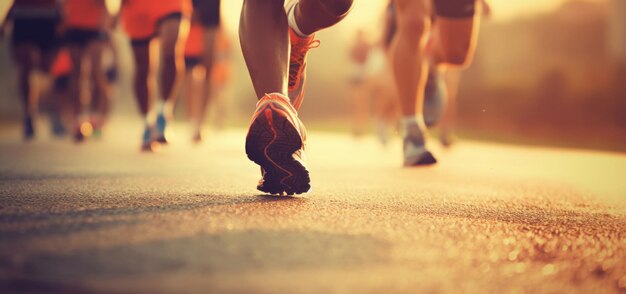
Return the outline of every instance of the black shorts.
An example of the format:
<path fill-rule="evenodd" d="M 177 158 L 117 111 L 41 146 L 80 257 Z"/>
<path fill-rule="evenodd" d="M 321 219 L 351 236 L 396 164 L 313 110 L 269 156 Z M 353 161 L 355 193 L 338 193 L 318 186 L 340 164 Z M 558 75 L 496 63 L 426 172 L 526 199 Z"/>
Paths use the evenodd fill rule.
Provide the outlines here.
<path fill-rule="evenodd" d="M 104 32 L 97 30 L 93 30 L 73 28 L 70 28 L 65 31 L 63 38 L 64 44 L 68 45 L 72 45 L 85 46 L 89 43 L 96 41 L 101 41 L 106 40 L 107 36 Z"/>
<path fill-rule="evenodd" d="M 194 13 L 196 13 L 199 18 L 200 22 L 205 27 L 219 27 L 221 21 L 220 16 L 220 0 L 193 0 Z"/>
<path fill-rule="evenodd" d="M 39 48 L 42 52 L 52 52 L 58 48 L 57 28 L 60 22 L 60 18 L 13 18 L 13 25 L 12 42 L 14 45 L 27 44 L 32 44 Z"/>
<path fill-rule="evenodd" d="M 185 56 L 185 61 L 186 69 L 190 70 L 194 68 L 196 65 L 200 64 L 202 60 L 200 56 Z"/>
<path fill-rule="evenodd" d="M 476 0 L 433 0 L 434 4 L 435 14 L 440 17 L 451 18 L 470 18 L 474 16 L 476 7 Z"/>

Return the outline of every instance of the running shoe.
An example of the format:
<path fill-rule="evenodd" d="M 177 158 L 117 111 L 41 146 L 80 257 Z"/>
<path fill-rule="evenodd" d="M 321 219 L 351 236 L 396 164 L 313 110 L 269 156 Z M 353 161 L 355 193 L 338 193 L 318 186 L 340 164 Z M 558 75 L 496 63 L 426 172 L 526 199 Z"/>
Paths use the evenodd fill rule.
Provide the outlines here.
<path fill-rule="evenodd" d="M 85 141 L 86 139 L 85 133 L 84 135 L 79 125 L 79 127 L 75 128 L 75 129 L 73 133 L 73 139 L 75 143 L 81 143 Z"/>
<path fill-rule="evenodd" d="M 98 139 L 102 138 L 103 129 L 104 123 L 105 120 L 103 115 L 98 114 L 92 114 L 90 118 L 90 122 L 93 128 L 93 131 L 91 137 Z"/>
<path fill-rule="evenodd" d="M 95 139 L 101 139 L 102 137 L 102 128 L 95 128 L 95 126 L 93 130 L 92 137 Z"/>
<path fill-rule="evenodd" d="M 165 135 L 165 130 L 167 125 L 167 121 L 163 113 L 162 112 L 157 115 L 155 128 L 155 141 L 161 144 L 167 144 L 168 142 Z"/>
<path fill-rule="evenodd" d="M 452 131 L 446 130 L 441 130 L 440 133 L 440 138 L 439 138 L 442 145 L 447 148 L 451 147 L 457 140 L 456 136 L 454 135 Z"/>
<path fill-rule="evenodd" d="M 305 166 L 304 153 L 306 137 L 306 131 L 288 97 L 280 94 L 266 94 L 257 104 L 246 139 L 246 152 L 249 159 L 261 166 L 262 178 L 258 184 L 257 189 L 266 193 L 282 195 L 284 193 L 288 195 L 299 194 L 306 192 L 310 189 L 310 181 L 309 174 Z"/>
<path fill-rule="evenodd" d="M 412 166 L 431 165 L 437 162 L 432 153 L 428 151 L 425 145 L 425 139 L 423 133 L 417 124 L 409 125 L 403 140 L 404 162 L 404 166 L 408 167 Z"/>
<path fill-rule="evenodd" d="M 203 138 L 202 134 L 200 130 L 196 130 L 193 135 L 192 138 L 192 142 L 196 144 L 202 143 L 203 139 Z"/>
<path fill-rule="evenodd" d="M 35 134 L 33 123 L 31 116 L 26 116 L 24 119 L 23 126 L 23 130 L 24 140 L 28 141 L 29 140 L 33 139 Z"/>
<path fill-rule="evenodd" d="M 73 133 L 73 138 L 75 143 L 81 143 L 83 142 L 89 137 L 93 134 L 93 127 L 91 123 L 87 121 L 83 118 L 79 118 L 76 122 L 76 125 L 74 126 Z"/>
<path fill-rule="evenodd" d="M 152 146 L 153 141 L 152 138 L 152 128 L 148 126 L 146 126 L 142 137 L 141 150 L 143 152 L 151 152 L 153 151 Z"/>
<path fill-rule="evenodd" d="M 319 47 L 320 41 L 314 39 L 314 35 L 305 38 L 298 36 L 291 28 L 289 29 L 291 48 L 290 52 L 289 69 L 288 90 L 288 94 L 295 109 L 299 110 L 303 101 L 306 76 L 306 59 L 308 51 L 311 49 Z"/>
<path fill-rule="evenodd" d="M 56 138 L 60 138 L 65 136 L 68 132 L 65 126 L 58 116 L 53 116 L 51 119 L 51 131 L 54 137 Z"/>

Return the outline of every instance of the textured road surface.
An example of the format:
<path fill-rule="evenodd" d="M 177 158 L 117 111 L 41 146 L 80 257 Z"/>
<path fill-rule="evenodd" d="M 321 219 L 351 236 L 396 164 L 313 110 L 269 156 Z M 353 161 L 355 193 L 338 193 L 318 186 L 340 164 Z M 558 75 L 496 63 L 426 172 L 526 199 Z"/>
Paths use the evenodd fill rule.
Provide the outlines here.
<path fill-rule="evenodd" d="M 332 293 L 336 292 L 373 293 L 403 292 L 626 293 L 626 156 L 622 154 L 464 142 L 449 151 L 440 151 L 441 164 L 431 168 L 400 169 L 399 141 L 384 149 L 372 139 L 357 140 L 341 135 L 310 133 L 308 152 L 314 190 L 305 197 L 285 198 L 263 196 L 254 189 L 260 173 L 243 155 L 244 131 L 229 131 L 212 136 L 203 146 L 193 146 L 181 140 L 153 155 L 139 154 L 135 136 L 123 135 L 77 146 L 68 142 L 44 140 L 21 144 L 16 133 L 3 130 L 0 136 L 0 292 L 145 292 Z"/>

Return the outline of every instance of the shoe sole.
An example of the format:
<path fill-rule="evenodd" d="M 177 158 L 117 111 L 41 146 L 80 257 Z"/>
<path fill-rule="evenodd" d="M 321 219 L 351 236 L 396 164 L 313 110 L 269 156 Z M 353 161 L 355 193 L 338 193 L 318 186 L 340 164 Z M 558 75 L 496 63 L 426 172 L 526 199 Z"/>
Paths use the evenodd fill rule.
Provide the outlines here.
<path fill-rule="evenodd" d="M 170 143 L 169 142 L 164 135 L 157 135 L 157 137 L 153 140 L 156 142 L 162 145 L 166 145 Z"/>
<path fill-rule="evenodd" d="M 303 143 L 300 135 L 294 126 L 287 118 L 283 111 L 274 106 L 270 102 L 254 120 L 251 125 L 246 140 L 246 152 L 249 159 L 262 167 L 265 172 L 262 183 L 257 186 L 257 190 L 272 194 L 281 194 L 286 193 L 287 195 L 300 194 L 306 192 L 310 189 L 310 179 L 308 170 L 297 160 L 292 156 L 296 151 L 302 148 Z"/>
<path fill-rule="evenodd" d="M 405 167 L 424 166 L 433 165 L 437 163 L 437 159 L 433 156 L 431 152 L 427 151 L 416 158 L 412 158 L 407 160 L 405 158 L 404 165 Z"/>

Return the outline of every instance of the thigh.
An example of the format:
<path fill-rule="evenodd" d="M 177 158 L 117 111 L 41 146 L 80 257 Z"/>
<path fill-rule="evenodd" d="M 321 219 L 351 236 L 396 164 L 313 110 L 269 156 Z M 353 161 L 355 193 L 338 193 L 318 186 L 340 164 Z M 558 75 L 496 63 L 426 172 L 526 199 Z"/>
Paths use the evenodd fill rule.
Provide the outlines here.
<path fill-rule="evenodd" d="M 158 36 L 160 40 L 161 44 L 162 52 L 174 50 L 177 44 L 180 40 L 183 35 L 183 28 L 182 30 L 184 20 L 181 15 L 177 17 L 168 17 L 159 22 L 158 32 Z"/>
<path fill-rule="evenodd" d="M 399 18 L 407 18 L 413 16 L 418 16 L 431 15 L 433 10 L 432 5 L 432 0 L 393 0 L 394 8 L 394 14 Z"/>
<path fill-rule="evenodd" d="M 136 74 L 146 74 L 149 72 L 150 64 L 150 45 L 149 41 L 144 43 L 132 44 L 132 50 L 135 62 L 135 68 Z"/>
<path fill-rule="evenodd" d="M 438 12 L 436 18 L 439 42 L 441 52 L 446 61 L 451 61 L 454 63 L 465 63 L 471 59 L 477 38 L 480 19 L 474 8 L 475 5 L 474 0 L 469 1 L 465 0 L 455 0 L 448 3 L 455 3 L 458 7 L 455 9 L 449 7 L 444 10 L 437 5 Z M 436 0 L 441 3 L 444 0 Z M 462 7 L 466 7 L 464 11 Z"/>
<path fill-rule="evenodd" d="M 31 43 L 14 43 L 12 46 L 12 55 L 15 62 L 18 67 L 22 70 L 28 70 L 32 69 L 35 65 L 36 51 L 37 51 L 35 45 Z"/>

